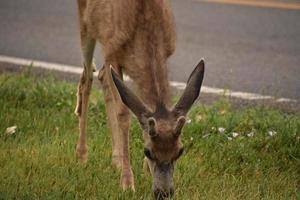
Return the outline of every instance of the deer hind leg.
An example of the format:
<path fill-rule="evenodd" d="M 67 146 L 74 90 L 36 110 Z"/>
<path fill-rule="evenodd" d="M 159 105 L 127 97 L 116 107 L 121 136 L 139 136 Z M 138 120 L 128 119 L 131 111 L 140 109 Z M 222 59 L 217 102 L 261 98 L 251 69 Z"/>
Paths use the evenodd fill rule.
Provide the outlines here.
<path fill-rule="evenodd" d="M 108 120 L 111 131 L 112 137 L 112 162 L 117 168 L 121 169 L 121 177 L 120 181 L 123 189 L 132 188 L 130 189 L 134 190 L 134 182 L 133 173 L 131 167 L 129 155 L 129 131 L 131 115 L 128 109 L 122 102 L 113 84 L 110 73 L 110 69 L 109 65 L 105 65 L 99 72 L 99 79 L 101 83 L 104 94 L 107 116 L 108 114 Z M 121 76 L 120 67 L 117 71 Z"/>
<path fill-rule="evenodd" d="M 86 129 L 88 104 L 89 96 L 93 80 L 93 56 L 95 45 L 95 39 L 90 38 L 86 32 L 86 28 L 83 22 L 80 23 L 81 41 L 81 46 L 83 58 L 83 63 L 84 69 L 79 82 L 77 93 L 77 103 L 75 113 L 79 118 L 79 131 L 80 129 L 79 139 L 77 143 L 76 150 L 77 157 L 83 162 L 86 162 L 88 153 L 87 154 L 86 133 Z"/>

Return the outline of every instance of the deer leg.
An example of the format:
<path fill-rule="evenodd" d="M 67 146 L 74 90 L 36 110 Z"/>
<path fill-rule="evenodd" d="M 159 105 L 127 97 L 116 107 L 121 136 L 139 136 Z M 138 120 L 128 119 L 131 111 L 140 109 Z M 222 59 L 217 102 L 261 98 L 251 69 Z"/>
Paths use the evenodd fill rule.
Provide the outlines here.
<path fill-rule="evenodd" d="M 79 118 L 79 131 L 80 129 L 79 139 L 77 143 L 76 150 L 77 157 L 83 162 L 86 162 L 88 153 L 87 154 L 86 133 L 87 114 L 88 106 L 88 101 L 93 79 L 93 54 L 95 46 L 95 40 L 87 36 L 84 30 L 81 26 L 81 45 L 83 57 L 83 63 L 84 69 L 82 74 L 80 80 L 77 91 L 77 103 L 75 113 Z"/>
<path fill-rule="evenodd" d="M 130 189 L 134 190 L 134 180 L 130 162 L 129 153 L 129 137 L 128 133 L 130 124 L 130 113 L 128 109 L 122 102 L 120 98 L 112 81 L 110 73 L 110 69 L 108 65 L 106 65 L 100 70 L 99 75 L 99 79 L 101 82 L 104 94 L 107 116 L 108 114 L 108 120 L 110 127 L 112 135 L 112 160 L 113 164 L 117 166 L 121 171 L 121 184 L 123 189 L 132 188 Z M 120 69 L 116 71 L 121 75 Z"/>
<path fill-rule="evenodd" d="M 96 68 L 93 60 L 93 56 L 96 40 L 91 38 L 88 34 L 87 31 L 87 26 L 84 20 L 84 13 L 86 9 L 86 0 L 77 0 L 78 5 L 79 21 L 80 29 L 80 33 L 81 49 L 83 62 L 84 70 L 81 76 L 77 91 L 77 104 L 75 110 L 75 114 L 79 116 L 81 115 L 82 109 L 82 104 L 83 96 L 82 89 L 83 91 L 83 86 L 89 76 L 92 78 L 92 73 L 90 71 L 91 67 L 94 72 Z"/>
<path fill-rule="evenodd" d="M 121 133 L 121 137 L 123 144 L 123 150 L 122 148 L 123 153 L 121 179 L 121 184 L 123 189 L 131 188 L 134 192 L 135 191 L 134 184 L 134 179 L 132 170 L 130 162 L 129 143 L 129 132 L 131 116 L 130 115 L 129 109 L 119 100 L 117 103 L 119 108 L 117 112 L 117 116 L 119 124 L 119 129 Z"/>
<path fill-rule="evenodd" d="M 99 78 L 103 92 L 104 96 L 106 112 L 107 114 L 109 127 L 112 135 L 112 163 L 117 169 L 121 169 L 122 167 L 122 158 L 123 156 L 121 138 L 116 111 L 116 108 L 114 96 L 112 92 L 110 81 L 109 72 L 104 65 L 101 70 L 100 68 L 98 79 Z"/>

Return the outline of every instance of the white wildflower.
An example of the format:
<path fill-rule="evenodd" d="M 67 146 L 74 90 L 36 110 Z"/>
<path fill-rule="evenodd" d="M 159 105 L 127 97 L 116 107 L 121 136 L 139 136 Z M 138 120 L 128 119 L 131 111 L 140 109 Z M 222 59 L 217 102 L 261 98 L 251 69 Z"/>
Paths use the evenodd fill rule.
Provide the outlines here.
<path fill-rule="evenodd" d="M 231 141 L 233 138 L 231 137 L 227 137 L 227 139 Z"/>
<path fill-rule="evenodd" d="M 196 122 L 198 122 L 202 120 L 203 119 L 202 115 L 197 115 L 195 118 Z"/>
<path fill-rule="evenodd" d="M 233 132 L 232 135 L 234 138 L 239 136 L 239 133 L 235 132 Z"/>
<path fill-rule="evenodd" d="M 5 134 L 10 135 L 12 135 L 16 132 L 17 126 L 11 126 L 13 127 L 8 127 L 5 132 Z"/>
<path fill-rule="evenodd" d="M 189 124 L 193 121 L 192 120 L 188 118 L 186 121 L 187 124 Z"/>
<path fill-rule="evenodd" d="M 225 108 L 224 110 L 223 108 L 220 112 L 220 114 L 225 114 L 226 112 Z"/>
<path fill-rule="evenodd" d="M 225 132 L 225 128 L 221 127 L 218 128 L 219 133 L 223 134 Z"/>
<path fill-rule="evenodd" d="M 275 131 L 268 131 L 268 135 L 270 136 L 274 136 L 278 133 Z"/>
<path fill-rule="evenodd" d="M 254 136 L 254 132 L 252 131 L 246 135 L 249 137 L 253 137 Z"/>

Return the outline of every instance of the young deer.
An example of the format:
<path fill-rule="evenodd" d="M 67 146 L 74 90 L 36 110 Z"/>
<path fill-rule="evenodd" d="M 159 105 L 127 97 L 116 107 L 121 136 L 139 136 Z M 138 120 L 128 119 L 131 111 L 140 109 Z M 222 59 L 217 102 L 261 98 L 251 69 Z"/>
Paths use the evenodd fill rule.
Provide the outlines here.
<path fill-rule="evenodd" d="M 180 138 L 181 130 L 185 123 L 185 116 L 199 95 L 204 73 L 204 63 L 202 59 L 190 76 L 185 91 L 176 105 L 171 110 L 170 105 L 170 92 L 168 80 L 166 62 L 175 49 L 175 25 L 168 0 L 78 0 L 80 23 L 81 44 L 84 70 L 82 74 L 78 88 L 76 113 L 79 117 L 79 125 L 80 133 L 76 150 L 78 158 L 82 161 L 87 161 L 86 129 L 88 100 L 93 78 L 93 64 L 92 60 L 96 39 L 102 44 L 104 55 L 105 64 L 99 72 L 99 79 L 103 89 L 108 121 L 112 134 L 112 163 L 121 169 L 121 184 L 123 189 L 130 188 L 134 191 L 134 182 L 129 155 L 129 141 L 128 132 L 130 125 L 130 109 L 137 118 L 143 130 L 145 161 L 149 168 L 153 178 L 153 191 L 156 199 L 161 199 L 174 193 L 172 179 L 175 162 L 183 152 L 183 148 Z M 122 81 L 123 72 L 130 76 L 138 88 L 140 99 L 131 92 Z"/>

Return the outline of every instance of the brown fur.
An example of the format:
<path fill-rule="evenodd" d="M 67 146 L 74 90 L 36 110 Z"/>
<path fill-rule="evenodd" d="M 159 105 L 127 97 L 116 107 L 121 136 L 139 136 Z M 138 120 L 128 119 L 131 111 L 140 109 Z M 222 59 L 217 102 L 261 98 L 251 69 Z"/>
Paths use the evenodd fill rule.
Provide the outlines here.
<path fill-rule="evenodd" d="M 130 122 L 130 114 L 128 108 L 137 116 L 144 130 L 145 148 L 149 148 L 158 158 L 159 162 L 174 162 L 177 158 L 178 153 L 182 146 L 179 135 L 183 125 L 178 127 L 178 113 L 185 115 L 187 111 L 169 111 L 170 95 L 167 68 L 167 59 L 174 53 L 176 36 L 174 21 L 168 0 L 78 0 L 81 43 L 84 71 L 78 87 L 76 113 L 79 117 L 80 134 L 76 150 L 78 156 L 81 161 L 87 161 L 86 128 L 86 124 L 88 100 L 93 76 L 93 54 L 96 41 L 100 42 L 103 50 L 105 63 L 103 68 L 99 72 L 99 79 L 102 85 L 109 125 L 112 133 L 112 152 L 113 164 L 121 169 L 121 184 L 124 189 L 129 188 L 134 189 L 134 184 L 129 155 L 129 142 L 128 133 Z M 112 76 L 110 65 L 121 79 L 123 72 L 130 76 L 138 87 L 139 94 L 145 106 L 131 93 L 115 75 Z M 193 81 L 187 94 L 191 97 L 186 98 L 174 108 L 188 108 L 192 105 L 180 105 L 184 102 L 193 103 L 198 95 L 193 96 L 195 89 L 201 89 L 194 86 L 196 81 Z M 147 131 L 149 124 L 147 124 L 147 117 L 152 117 L 153 132 L 157 137 L 151 137 Z M 155 177 L 154 184 L 156 190 L 168 190 L 171 188 L 160 188 L 160 180 Z M 148 159 L 150 169 L 152 164 Z M 180 132 L 177 136 L 174 131 Z M 202 73 L 201 69 L 196 72 Z M 198 83 L 200 79 L 195 79 Z"/>
<path fill-rule="evenodd" d="M 85 11 L 80 11 L 85 13 L 84 18 L 88 34 L 99 41 L 102 45 L 104 53 L 105 63 L 118 65 L 121 69 L 135 81 L 139 87 L 140 95 L 144 101 L 151 106 L 161 99 L 167 102 L 169 101 L 169 91 L 166 64 L 166 60 L 175 51 L 175 29 L 172 15 L 168 1 L 164 0 L 150 0 L 146 1 L 136 0 L 89 0 Z"/>
<path fill-rule="evenodd" d="M 169 90 L 166 65 L 166 59 L 174 52 L 175 46 L 175 29 L 172 15 L 168 1 L 164 0 L 151 0 L 147 1 L 135 0 L 78 0 L 79 15 L 80 23 L 81 44 L 85 69 L 78 87 L 78 100 L 76 112 L 79 116 L 80 123 L 80 135 L 77 147 L 77 155 L 81 160 L 86 161 L 87 157 L 86 133 L 86 122 L 88 98 L 91 85 L 92 75 L 92 57 L 96 39 L 102 44 L 104 55 L 105 65 L 99 74 L 105 96 L 106 108 L 112 133 L 113 157 L 113 163 L 120 168 L 122 168 L 122 174 L 121 182 L 124 188 L 130 187 L 134 188 L 133 183 L 133 178 L 129 161 L 128 144 L 128 133 L 130 118 L 128 110 L 121 102 L 115 90 L 112 86 L 107 68 L 110 65 L 114 66 L 115 70 L 121 75 L 123 71 L 131 77 L 139 87 L 140 95 L 149 107 L 154 108 L 158 102 L 162 102 L 169 103 Z"/>

